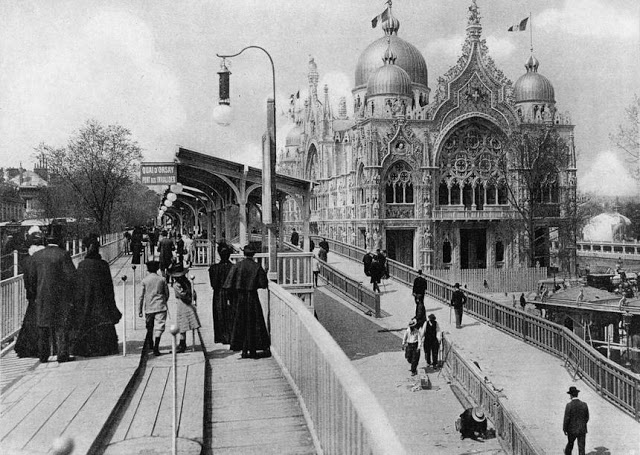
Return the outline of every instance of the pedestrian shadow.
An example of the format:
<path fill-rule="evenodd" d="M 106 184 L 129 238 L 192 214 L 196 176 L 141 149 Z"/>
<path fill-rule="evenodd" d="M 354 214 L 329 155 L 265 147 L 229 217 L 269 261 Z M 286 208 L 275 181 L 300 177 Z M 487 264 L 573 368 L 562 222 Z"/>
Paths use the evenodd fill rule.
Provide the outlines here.
<path fill-rule="evenodd" d="M 599 446 L 601 447 L 596 447 L 595 446 L 594 451 L 587 452 L 587 455 L 611 455 L 611 453 L 609 449 L 605 447 Z"/>
<path fill-rule="evenodd" d="M 425 308 L 425 312 L 431 312 L 438 311 L 444 308 L 442 307 L 434 307 L 430 308 Z"/>
<path fill-rule="evenodd" d="M 478 326 L 483 324 L 479 322 L 475 322 L 473 323 L 461 324 L 461 328 L 469 327 L 474 326 Z"/>
<path fill-rule="evenodd" d="M 227 348 L 219 348 L 213 349 L 207 352 L 207 358 L 210 359 L 222 359 L 239 354 L 239 352 L 230 350 L 227 346 Z"/>

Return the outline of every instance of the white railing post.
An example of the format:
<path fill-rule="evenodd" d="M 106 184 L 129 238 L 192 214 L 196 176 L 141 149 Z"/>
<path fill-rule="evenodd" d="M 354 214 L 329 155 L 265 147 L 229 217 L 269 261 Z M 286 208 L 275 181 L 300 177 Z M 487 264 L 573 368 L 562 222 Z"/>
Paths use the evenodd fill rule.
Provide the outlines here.
<path fill-rule="evenodd" d="M 122 329 L 123 337 L 123 356 L 126 356 L 126 341 L 127 343 L 126 335 L 126 286 L 127 276 L 123 275 L 121 278 L 123 285 L 123 308 L 122 313 L 123 331 Z"/>
<path fill-rule="evenodd" d="M 18 276 L 19 272 L 18 262 L 19 256 L 18 252 L 17 250 L 13 250 L 13 275 L 14 277 Z"/>
<path fill-rule="evenodd" d="M 173 381 L 172 387 L 173 391 L 172 402 L 172 455 L 177 455 L 177 438 L 178 434 L 177 415 L 177 357 L 176 353 L 177 347 L 176 339 L 178 332 L 178 328 L 175 324 L 170 327 L 170 332 L 172 336 L 172 365 L 173 373 L 172 375 Z"/>

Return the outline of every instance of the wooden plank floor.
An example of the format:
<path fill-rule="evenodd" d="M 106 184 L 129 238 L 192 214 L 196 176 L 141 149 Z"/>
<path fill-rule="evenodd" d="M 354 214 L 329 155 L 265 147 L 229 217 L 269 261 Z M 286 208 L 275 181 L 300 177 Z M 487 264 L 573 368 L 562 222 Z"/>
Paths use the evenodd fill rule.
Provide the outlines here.
<path fill-rule="evenodd" d="M 170 453 L 173 416 L 173 369 L 171 363 L 171 355 L 167 354 L 160 357 L 149 357 L 144 373 L 124 412 L 113 430 L 113 434 L 104 451 L 105 455 L 123 454 L 130 455 L 140 453 Z M 205 375 L 205 363 L 203 351 L 182 353 L 177 356 L 177 390 L 179 451 L 180 455 L 201 454 L 203 441 L 202 434 L 204 415 L 203 399 Z"/>
<path fill-rule="evenodd" d="M 0 446 L 3 454 L 36 454 L 48 452 L 54 439 L 60 436 L 67 436 L 73 438 L 75 447 L 74 454 L 81 454 L 87 452 L 116 406 L 139 362 L 139 357 L 135 356 L 124 358 L 120 356 L 112 356 L 82 360 L 63 364 L 55 362 L 38 365 L 35 369 L 11 386 L 2 396 L 0 402 Z"/>
<path fill-rule="evenodd" d="M 210 452 L 217 454 L 316 454 L 313 440 L 296 396 L 274 359 L 240 359 L 239 353 L 231 353 L 226 346 L 216 344 L 209 358 L 211 369 L 211 413 L 205 424 L 210 426 L 211 442 Z"/>

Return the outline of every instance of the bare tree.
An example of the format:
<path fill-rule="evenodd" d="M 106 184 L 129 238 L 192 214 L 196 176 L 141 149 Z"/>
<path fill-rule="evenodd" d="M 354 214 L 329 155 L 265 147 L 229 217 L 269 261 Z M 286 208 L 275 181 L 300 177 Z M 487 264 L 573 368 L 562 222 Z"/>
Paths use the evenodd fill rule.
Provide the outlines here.
<path fill-rule="evenodd" d="M 519 227 L 524 236 L 522 244 L 523 253 L 526 254 L 530 266 L 547 263 L 548 246 L 550 239 L 551 228 L 557 229 L 564 224 L 567 229 L 566 219 L 575 217 L 575 195 L 562 194 L 567 190 L 567 182 L 562 181 L 561 171 L 566 169 L 570 162 L 570 153 L 568 145 L 553 127 L 529 128 L 512 132 L 509 138 L 507 155 L 499 162 L 506 179 L 502 183 L 506 188 L 510 204 L 520 214 Z"/>
<path fill-rule="evenodd" d="M 616 146 L 628 154 L 628 161 L 640 166 L 640 139 L 638 127 L 640 120 L 640 97 L 634 95 L 633 101 L 625 110 L 624 123 L 618 126 L 618 131 L 614 134 L 609 135 L 611 139 Z M 634 174 L 636 178 L 640 178 L 640 168 L 636 167 Z"/>
<path fill-rule="evenodd" d="M 111 220 L 115 205 L 132 180 L 142 156 L 141 150 L 136 142 L 132 140 L 130 130 L 118 125 L 111 125 L 104 127 L 95 120 L 89 120 L 69 141 L 66 147 L 54 148 L 45 145 L 41 147 L 46 159 L 51 173 L 71 187 L 87 210 L 95 219 L 102 233 L 111 230 Z"/>

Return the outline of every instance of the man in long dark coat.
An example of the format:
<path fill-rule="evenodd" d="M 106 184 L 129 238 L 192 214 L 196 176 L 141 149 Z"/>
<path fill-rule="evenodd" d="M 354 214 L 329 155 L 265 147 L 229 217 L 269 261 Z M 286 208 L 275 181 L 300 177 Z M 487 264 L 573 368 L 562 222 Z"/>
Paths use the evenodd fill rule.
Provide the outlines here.
<path fill-rule="evenodd" d="M 217 343 L 230 344 L 234 320 L 234 308 L 232 304 L 233 289 L 224 289 L 225 281 L 233 265 L 229 259 L 232 252 L 231 248 L 226 244 L 221 242 L 218 247 L 218 253 L 220 257 L 220 262 L 211 266 L 209 270 L 210 283 L 213 290 L 213 313 L 214 341 Z"/>
<path fill-rule="evenodd" d="M 291 235 L 290 241 L 292 245 L 297 246 L 298 246 L 299 240 L 299 235 L 295 228 L 294 228 Z"/>
<path fill-rule="evenodd" d="M 37 322 L 39 330 L 39 358 L 41 362 L 47 362 L 49 357 L 51 345 L 51 336 L 55 336 L 57 344 L 57 360 L 60 364 L 74 359 L 69 356 L 69 334 L 71 323 L 70 316 L 73 305 L 75 288 L 76 270 L 69 253 L 54 243 L 49 243 L 46 247 L 33 255 L 30 264 L 30 271 L 36 284 L 36 296 Z M 55 242 L 54 238 L 48 238 L 48 242 Z"/>
<path fill-rule="evenodd" d="M 589 412 L 588 405 L 584 402 L 578 399 L 579 390 L 574 386 L 570 386 L 568 393 L 570 397 L 570 402 L 566 404 L 563 422 L 563 433 L 568 437 L 568 442 L 564 450 L 564 455 L 571 455 L 575 441 L 578 440 L 578 451 L 579 455 L 584 455 L 586 443 L 587 425 L 589 418 Z"/>
<path fill-rule="evenodd" d="M 456 322 L 456 328 L 462 328 L 463 308 L 467 301 L 467 298 L 463 291 L 460 288 L 460 283 L 455 283 L 454 287 L 454 291 L 451 300 L 451 304 L 455 310 Z"/>
<path fill-rule="evenodd" d="M 245 258 L 241 261 L 233 265 L 223 287 L 234 291 L 234 304 L 236 312 L 231 338 L 230 349 L 234 351 L 242 351 L 242 358 L 258 358 L 257 351 L 264 351 L 263 357 L 270 357 L 270 340 L 258 294 L 258 289 L 268 287 L 268 279 L 265 270 L 252 259 L 256 252 L 248 245 L 243 249 Z"/>

